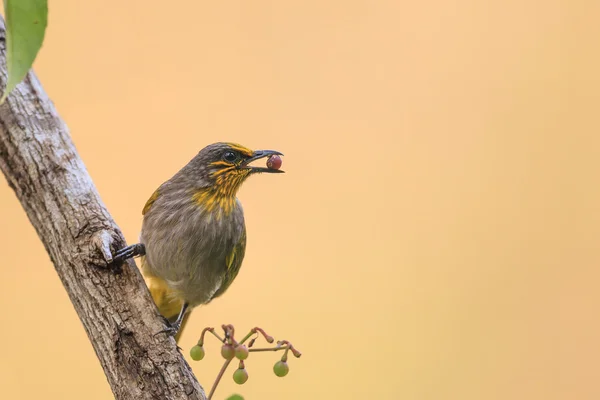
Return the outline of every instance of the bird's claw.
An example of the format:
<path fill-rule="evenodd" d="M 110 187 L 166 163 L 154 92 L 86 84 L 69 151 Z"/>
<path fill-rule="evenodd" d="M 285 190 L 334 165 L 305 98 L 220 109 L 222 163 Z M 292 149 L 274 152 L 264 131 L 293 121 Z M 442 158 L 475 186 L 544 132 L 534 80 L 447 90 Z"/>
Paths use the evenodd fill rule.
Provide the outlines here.
<path fill-rule="evenodd" d="M 121 264 L 126 260 L 138 256 L 142 256 L 146 253 L 144 244 L 139 243 L 137 244 L 131 245 L 124 248 L 120 249 L 114 254 L 113 259 L 113 264 Z"/>
<path fill-rule="evenodd" d="M 180 325 L 175 323 L 161 331 L 157 332 L 154 336 L 156 336 L 162 333 L 164 333 L 168 336 L 170 336 L 175 337 L 179 331 Z"/>

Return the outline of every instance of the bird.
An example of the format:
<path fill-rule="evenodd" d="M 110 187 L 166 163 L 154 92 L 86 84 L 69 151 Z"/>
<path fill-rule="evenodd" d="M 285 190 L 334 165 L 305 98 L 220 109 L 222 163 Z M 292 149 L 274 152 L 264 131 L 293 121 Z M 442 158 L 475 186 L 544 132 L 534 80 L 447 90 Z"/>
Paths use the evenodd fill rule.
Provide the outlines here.
<path fill-rule="evenodd" d="M 162 331 L 173 336 L 178 340 L 192 309 L 197 306 L 207 304 L 225 293 L 238 274 L 244 258 L 246 247 L 246 229 L 242 205 L 237 196 L 238 190 L 248 177 L 261 173 L 283 173 L 280 169 L 282 153 L 274 150 L 252 150 L 237 143 L 219 142 L 205 147 L 171 178 L 158 187 L 145 204 L 142 211 L 143 219 L 139 242 L 116 251 L 112 262 L 121 263 L 127 259 L 139 256 L 141 260 L 141 269 L 145 277 L 152 297 L 160 313 L 168 322 L 168 328 Z M 268 157 L 267 167 L 254 166 L 249 163 Z M 271 159 L 278 161 L 272 166 Z"/>

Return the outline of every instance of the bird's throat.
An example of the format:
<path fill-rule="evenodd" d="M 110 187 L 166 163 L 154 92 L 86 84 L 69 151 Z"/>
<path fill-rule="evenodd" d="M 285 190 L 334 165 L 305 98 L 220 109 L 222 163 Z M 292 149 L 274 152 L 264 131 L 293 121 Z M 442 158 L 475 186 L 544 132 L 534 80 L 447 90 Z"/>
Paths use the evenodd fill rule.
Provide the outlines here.
<path fill-rule="evenodd" d="M 243 172 L 231 171 L 227 173 L 218 175 L 214 177 L 215 179 L 213 185 L 201 189 L 194 194 L 194 202 L 208 212 L 216 212 L 218 217 L 222 215 L 230 215 L 236 205 L 236 195 L 241 185 L 247 177 L 249 173 Z"/>

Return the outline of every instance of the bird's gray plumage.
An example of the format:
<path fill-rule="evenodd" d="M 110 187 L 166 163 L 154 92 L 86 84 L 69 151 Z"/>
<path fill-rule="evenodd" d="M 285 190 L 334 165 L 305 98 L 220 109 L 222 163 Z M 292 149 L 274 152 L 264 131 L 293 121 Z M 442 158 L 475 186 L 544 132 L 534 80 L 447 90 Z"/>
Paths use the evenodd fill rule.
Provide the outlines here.
<path fill-rule="evenodd" d="M 205 304 L 224 291 L 233 279 L 227 276 L 228 262 L 235 249 L 240 249 L 235 255 L 235 263 L 239 266 L 243 260 L 245 245 L 245 225 L 242 206 L 236 198 L 229 213 L 214 208 L 209 210 L 206 204 L 197 201 L 194 195 L 214 185 L 212 174 L 218 167 L 212 168 L 206 160 L 220 160 L 222 151 L 228 146 L 223 143 L 217 143 L 204 149 L 172 178 L 159 187 L 152 202 L 145 213 L 140 238 L 146 249 L 144 264 L 144 273 L 163 279 L 177 295 L 191 306 Z"/>

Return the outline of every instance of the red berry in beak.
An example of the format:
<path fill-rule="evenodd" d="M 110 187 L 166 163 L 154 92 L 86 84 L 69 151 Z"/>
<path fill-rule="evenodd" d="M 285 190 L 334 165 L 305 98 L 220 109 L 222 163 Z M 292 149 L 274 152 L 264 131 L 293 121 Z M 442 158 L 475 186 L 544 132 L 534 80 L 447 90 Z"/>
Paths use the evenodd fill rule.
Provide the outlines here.
<path fill-rule="evenodd" d="M 281 168 L 282 164 L 282 160 L 280 156 L 276 155 L 271 155 L 267 160 L 266 164 L 269 169 L 273 169 L 278 170 Z"/>

